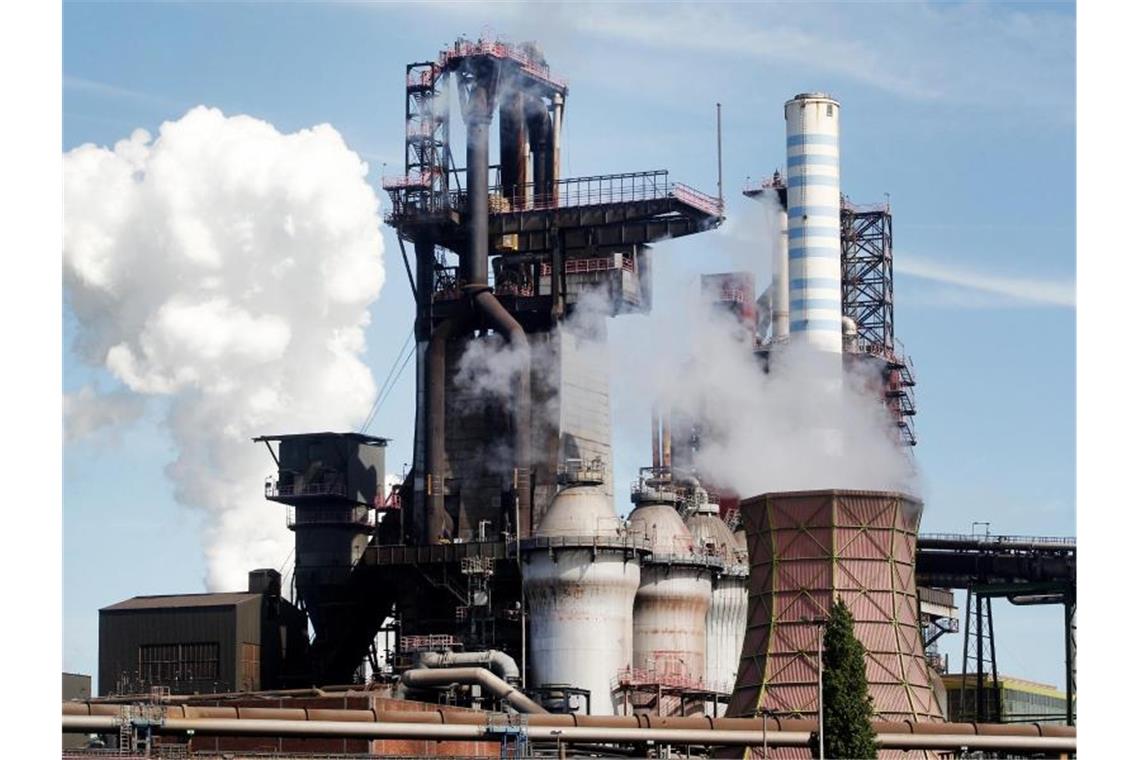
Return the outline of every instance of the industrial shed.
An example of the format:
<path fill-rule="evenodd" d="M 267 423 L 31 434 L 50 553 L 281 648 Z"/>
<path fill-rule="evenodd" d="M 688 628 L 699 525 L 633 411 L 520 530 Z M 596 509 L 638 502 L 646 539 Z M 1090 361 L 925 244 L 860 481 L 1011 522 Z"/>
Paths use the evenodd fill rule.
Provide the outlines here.
<path fill-rule="evenodd" d="M 250 573 L 250 586 L 247 592 L 142 596 L 135 597 L 101 609 L 99 628 L 99 695 L 142 693 L 157 687 L 169 688 L 171 694 L 215 693 L 280 688 L 298 663 L 303 661 L 308 649 L 307 622 L 304 613 L 280 595 L 280 575 L 274 570 L 256 570 Z"/>

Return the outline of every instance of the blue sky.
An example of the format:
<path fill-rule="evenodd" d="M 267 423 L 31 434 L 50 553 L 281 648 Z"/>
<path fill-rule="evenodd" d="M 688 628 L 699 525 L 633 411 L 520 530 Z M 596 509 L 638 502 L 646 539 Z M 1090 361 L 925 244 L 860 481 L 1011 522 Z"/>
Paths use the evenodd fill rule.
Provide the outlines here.
<path fill-rule="evenodd" d="M 725 184 L 730 221 L 722 231 L 659 245 L 659 294 L 690 286 L 699 272 L 732 269 L 731 221 L 749 203 L 735 192 L 745 182 L 783 164 L 782 102 L 797 91 L 826 89 L 843 102 L 843 187 L 855 202 L 875 202 L 889 192 L 895 216 L 897 330 L 914 360 L 919 383 L 918 458 L 924 473 L 925 531 L 969 532 L 972 521 L 989 521 L 995 533 L 1073 535 L 1075 492 L 1075 92 L 1074 21 L 1072 4 L 843 4 L 522 6 L 518 5 L 186 4 L 69 3 L 64 6 L 63 150 L 88 142 L 109 146 L 140 126 L 150 131 L 199 103 L 268 120 L 284 133 L 328 121 L 370 165 L 370 180 L 402 168 L 403 64 L 432 57 L 458 35 L 487 31 L 515 40 L 538 39 L 555 71 L 570 80 L 563 163 L 564 176 L 666 168 L 679 180 L 713 193 L 716 185 L 714 103 L 724 103 Z M 135 594 L 201 590 L 204 571 L 198 544 L 199 514 L 176 504 L 163 470 L 174 454 L 156 402 L 138 423 L 67 444 L 64 454 L 64 670 L 95 672 L 98 608 Z M 1011 674 L 1061 684 L 1063 671 L 1060 608 L 1019 609 L 996 607 L 999 665 Z M 410 328 L 410 297 L 393 235 L 384 229 L 387 282 L 373 309 L 366 361 L 382 380 Z M 624 389 L 614 389 L 617 483 L 632 479 L 647 438 L 647 417 Z M 393 470 L 411 459 L 411 371 L 404 374 L 370 431 L 395 438 L 388 457 Z M 64 384 L 68 392 L 93 382 L 114 389 L 110 374 L 83 364 L 70 351 L 71 317 L 65 313 Z M 961 637 L 947 635 L 944 645 L 957 660 Z"/>

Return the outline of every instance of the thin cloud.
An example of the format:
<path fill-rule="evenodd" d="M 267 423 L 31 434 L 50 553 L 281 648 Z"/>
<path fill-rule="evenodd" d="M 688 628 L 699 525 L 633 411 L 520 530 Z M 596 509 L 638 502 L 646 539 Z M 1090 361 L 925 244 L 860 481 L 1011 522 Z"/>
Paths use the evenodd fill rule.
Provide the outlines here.
<path fill-rule="evenodd" d="M 73 76 L 65 75 L 63 79 L 64 90 L 68 90 L 106 98 L 135 101 L 141 103 L 169 106 L 179 104 L 167 98 L 108 83 Z"/>
<path fill-rule="evenodd" d="M 589 39 L 607 44 L 609 56 L 627 54 L 633 64 L 643 60 L 647 51 L 654 55 L 659 75 L 680 57 L 699 55 L 711 81 L 726 81 L 756 65 L 789 67 L 813 78 L 832 77 L 876 88 L 907 100 L 973 104 L 990 108 L 1060 108 L 1067 113 L 1074 107 L 1075 73 L 1075 18 L 1064 6 L 1028 9 L 1006 5 L 917 3 L 658 3 L 547 3 L 538 15 L 530 4 L 506 2 L 495 5 L 495 29 L 482 31 L 495 37 L 500 31 L 512 39 L 536 39 L 549 51 L 567 52 Z M 414 7 L 447 14 L 449 19 L 477 23 L 488 20 L 486 8 L 478 4 L 444 2 Z M 629 68 L 616 63 L 605 68 L 607 77 L 620 70 L 629 79 Z"/>
<path fill-rule="evenodd" d="M 979 293 L 999 296 L 1006 300 L 1026 304 L 1055 307 L 1074 308 L 1076 303 L 1074 282 L 1070 280 L 1050 280 L 1038 278 L 1002 276 L 955 267 L 907 254 L 895 259 L 894 269 L 896 273 L 947 285 L 968 289 Z"/>

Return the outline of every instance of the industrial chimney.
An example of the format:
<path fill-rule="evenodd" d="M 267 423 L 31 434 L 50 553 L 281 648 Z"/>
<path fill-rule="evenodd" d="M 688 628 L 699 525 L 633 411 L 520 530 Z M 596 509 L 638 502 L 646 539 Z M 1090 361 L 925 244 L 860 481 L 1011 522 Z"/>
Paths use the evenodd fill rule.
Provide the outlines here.
<path fill-rule="evenodd" d="M 787 197 L 789 277 L 789 327 L 791 339 L 839 356 L 842 350 L 839 136 L 839 102 L 824 93 L 803 93 L 785 103 L 787 147 Z"/>

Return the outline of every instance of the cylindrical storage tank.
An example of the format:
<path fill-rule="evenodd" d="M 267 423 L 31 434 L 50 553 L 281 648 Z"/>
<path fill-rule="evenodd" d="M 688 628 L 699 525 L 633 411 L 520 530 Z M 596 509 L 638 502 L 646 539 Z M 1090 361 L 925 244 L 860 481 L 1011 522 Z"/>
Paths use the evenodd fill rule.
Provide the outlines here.
<path fill-rule="evenodd" d="M 633 612 L 633 668 L 647 671 L 649 679 L 679 679 L 697 685 L 703 685 L 705 673 L 706 619 L 712 595 L 712 572 L 720 563 L 694 554 L 692 536 L 672 503 L 642 500 L 629 517 L 630 534 L 645 536 L 653 553 L 642 565 L 641 582 L 636 595 Z"/>
<path fill-rule="evenodd" d="M 721 518 L 715 503 L 703 502 L 685 521 L 698 552 L 718 557 L 724 565 L 714 576 L 710 605 L 706 617 L 706 657 L 705 676 L 706 686 L 715 691 L 730 694 L 734 686 L 747 619 L 747 556 L 737 542 L 736 538 Z"/>
<path fill-rule="evenodd" d="M 531 685 L 563 684 L 590 690 L 590 714 L 615 715 L 613 686 L 618 674 L 630 667 L 632 655 L 632 608 L 640 580 L 639 554 L 600 483 L 577 483 L 560 490 L 540 523 L 535 536 L 522 542 L 524 592 L 529 610 L 528 661 Z"/>
<path fill-rule="evenodd" d="M 842 350 L 841 315 L 839 102 L 823 93 L 798 94 L 785 104 L 787 159 L 789 294 L 789 337 L 821 350 L 840 354 Z"/>

